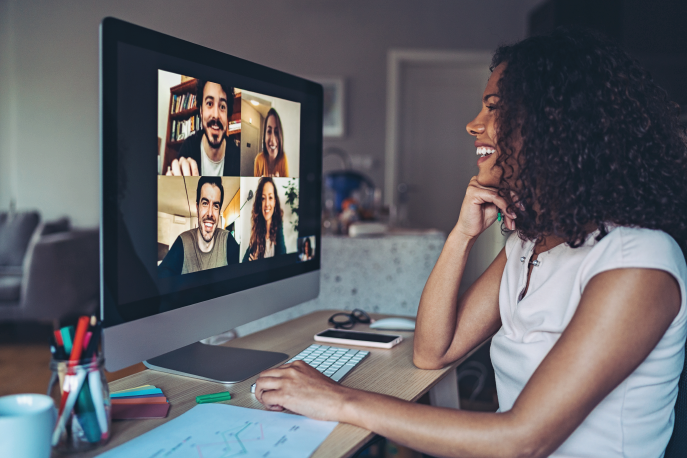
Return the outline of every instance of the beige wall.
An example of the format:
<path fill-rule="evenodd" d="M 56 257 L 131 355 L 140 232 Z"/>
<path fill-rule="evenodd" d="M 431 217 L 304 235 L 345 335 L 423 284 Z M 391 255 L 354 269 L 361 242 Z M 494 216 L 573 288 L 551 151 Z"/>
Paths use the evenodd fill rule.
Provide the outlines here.
<path fill-rule="evenodd" d="M 171 249 L 171 246 L 179 235 L 179 234 L 196 226 L 198 224 L 192 224 L 192 218 L 179 216 L 161 212 L 158 212 L 158 242 L 168 245 Z"/>
<path fill-rule="evenodd" d="M 260 140 L 258 148 L 258 152 L 261 150 L 262 142 L 262 132 L 260 128 L 263 119 L 261 114 L 248 102 L 246 100 L 242 100 L 241 107 L 241 118 L 242 122 L 248 123 L 254 126 L 259 129 Z"/>

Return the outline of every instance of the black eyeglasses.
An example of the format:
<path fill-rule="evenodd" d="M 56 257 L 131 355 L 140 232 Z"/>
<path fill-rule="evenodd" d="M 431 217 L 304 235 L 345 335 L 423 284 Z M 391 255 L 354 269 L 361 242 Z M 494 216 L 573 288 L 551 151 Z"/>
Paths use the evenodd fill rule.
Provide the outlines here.
<path fill-rule="evenodd" d="M 357 322 L 367 324 L 371 322 L 370 316 L 364 311 L 360 309 L 355 309 L 349 313 L 344 312 L 338 313 L 331 316 L 328 321 L 335 329 L 352 329 Z"/>

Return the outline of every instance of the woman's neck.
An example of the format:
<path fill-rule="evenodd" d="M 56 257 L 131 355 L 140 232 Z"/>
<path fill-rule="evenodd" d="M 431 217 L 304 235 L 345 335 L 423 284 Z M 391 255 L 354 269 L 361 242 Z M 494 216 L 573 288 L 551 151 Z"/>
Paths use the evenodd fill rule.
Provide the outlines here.
<path fill-rule="evenodd" d="M 562 237 L 554 235 L 548 235 L 543 237 L 541 241 L 535 244 L 534 250 L 533 254 L 538 254 L 549 250 L 565 242 L 567 240 Z M 595 232 L 598 228 L 596 223 L 591 222 L 584 226 L 588 234 Z"/>
<path fill-rule="evenodd" d="M 549 250 L 565 242 L 565 240 L 561 237 L 550 235 L 551 236 L 546 236 L 539 242 L 535 245 L 534 250 L 534 254 L 538 254 Z"/>
<path fill-rule="evenodd" d="M 279 156 L 279 153 L 277 153 L 273 158 L 268 152 L 267 157 L 267 161 L 269 166 L 272 167 L 276 166 L 277 161 Z"/>

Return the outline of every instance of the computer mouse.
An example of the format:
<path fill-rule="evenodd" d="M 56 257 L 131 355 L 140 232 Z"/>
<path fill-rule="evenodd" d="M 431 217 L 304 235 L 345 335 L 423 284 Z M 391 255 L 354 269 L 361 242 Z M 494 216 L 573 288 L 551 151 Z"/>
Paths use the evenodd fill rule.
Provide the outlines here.
<path fill-rule="evenodd" d="M 383 319 L 377 320 L 370 325 L 370 328 L 375 329 L 386 330 L 413 331 L 415 328 L 415 321 L 411 319 L 401 318 L 385 318 Z"/>

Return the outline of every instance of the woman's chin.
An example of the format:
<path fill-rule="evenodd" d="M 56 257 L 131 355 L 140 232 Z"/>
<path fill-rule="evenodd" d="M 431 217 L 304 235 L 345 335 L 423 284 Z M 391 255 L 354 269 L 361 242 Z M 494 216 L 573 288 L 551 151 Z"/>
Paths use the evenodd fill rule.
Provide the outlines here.
<path fill-rule="evenodd" d="M 483 173 L 479 173 L 477 176 L 477 181 L 479 185 L 486 187 L 498 187 L 499 185 L 499 179 L 490 175 L 491 174 Z"/>

